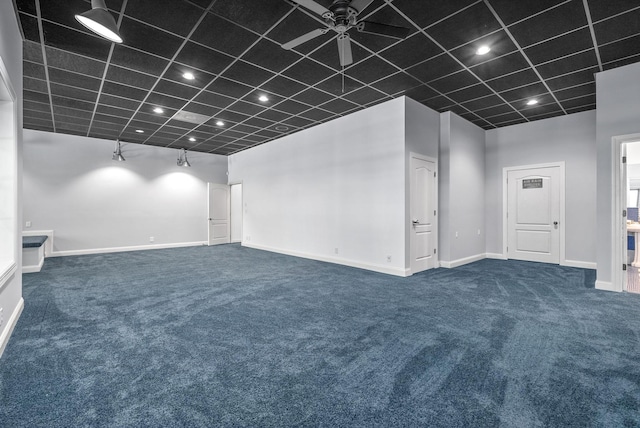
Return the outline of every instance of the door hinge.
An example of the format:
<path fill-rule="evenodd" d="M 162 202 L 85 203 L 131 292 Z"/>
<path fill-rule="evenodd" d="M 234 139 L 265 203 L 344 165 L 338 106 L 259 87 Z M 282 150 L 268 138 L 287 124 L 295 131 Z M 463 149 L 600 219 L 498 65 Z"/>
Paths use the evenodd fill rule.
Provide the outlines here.
<path fill-rule="evenodd" d="M 623 264 L 623 271 L 626 271 L 627 269 L 627 265 L 625 264 Z"/>
<path fill-rule="evenodd" d="M 623 217 L 627 217 L 627 210 L 623 210 L 622 215 Z"/>
<path fill-rule="evenodd" d="M 627 157 L 625 156 L 622 157 L 622 162 L 623 164 L 627 162 Z"/>
<path fill-rule="evenodd" d="M 436 210 L 434 210 L 434 216 L 436 216 Z"/>
<path fill-rule="evenodd" d="M 437 177 L 437 172 L 434 172 L 434 178 Z"/>
<path fill-rule="evenodd" d="M 437 251 L 434 247 L 434 254 L 438 253 L 437 252 Z"/>

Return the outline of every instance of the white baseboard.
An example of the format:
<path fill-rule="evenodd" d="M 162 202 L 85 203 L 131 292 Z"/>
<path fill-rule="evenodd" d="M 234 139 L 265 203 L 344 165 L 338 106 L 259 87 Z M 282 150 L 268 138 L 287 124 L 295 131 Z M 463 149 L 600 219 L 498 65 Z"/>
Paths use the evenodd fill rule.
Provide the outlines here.
<path fill-rule="evenodd" d="M 483 253 L 452 261 L 440 261 L 441 267 L 448 268 L 454 268 L 468 264 L 474 262 L 485 259 L 487 255 Z"/>
<path fill-rule="evenodd" d="M 198 246 L 208 245 L 206 241 L 198 241 L 196 242 L 161 244 L 137 246 L 119 247 L 106 248 L 90 249 L 77 250 L 55 251 L 49 256 L 54 257 L 59 257 L 81 255 L 99 254 L 121 252 L 136 251 L 175 248 Z"/>
<path fill-rule="evenodd" d="M 38 265 L 23 266 L 22 268 L 22 272 L 25 273 L 33 273 L 40 272 L 44 263 L 44 258 L 42 258 L 39 263 Z"/>
<path fill-rule="evenodd" d="M 7 321 L 6 325 L 0 333 L 0 359 L 4 351 L 13 331 L 22 312 L 24 307 L 24 300 L 25 299 L 21 298 L 17 305 L 10 317 Z"/>
<path fill-rule="evenodd" d="M 560 263 L 564 266 L 595 270 L 597 266 L 596 263 L 590 262 L 579 261 L 569 260 L 565 260 L 564 263 Z"/>
<path fill-rule="evenodd" d="M 44 258 L 48 257 L 52 255 L 54 246 L 54 230 L 22 230 L 22 236 L 40 236 L 45 235 L 48 237 L 44 244 Z"/>
<path fill-rule="evenodd" d="M 595 288 L 599 290 L 615 292 L 622 292 L 622 289 L 619 287 L 614 287 L 614 285 L 610 282 L 603 281 L 599 280 L 596 280 L 595 284 Z"/>
<path fill-rule="evenodd" d="M 294 251 L 286 250 L 265 246 L 247 243 L 246 241 L 241 244 L 246 247 L 261 250 L 298 257 L 325 262 L 363 269 L 396 276 L 406 277 L 411 275 L 410 269 L 389 267 L 385 266 L 360 262 L 346 259 L 342 259 L 311 254 Z"/>
<path fill-rule="evenodd" d="M 485 254 L 486 258 L 490 259 L 507 260 L 507 257 L 501 253 L 487 253 Z"/>

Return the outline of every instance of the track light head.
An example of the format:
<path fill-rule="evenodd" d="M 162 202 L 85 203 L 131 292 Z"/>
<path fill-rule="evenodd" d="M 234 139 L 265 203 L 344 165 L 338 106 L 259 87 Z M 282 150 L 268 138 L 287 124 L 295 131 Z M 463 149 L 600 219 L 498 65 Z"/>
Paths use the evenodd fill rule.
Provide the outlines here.
<path fill-rule="evenodd" d="M 124 41 L 119 34 L 116 22 L 112 14 L 108 11 L 104 0 L 92 0 L 92 9 L 81 14 L 76 14 L 75 16 L 76 20 L 91 31 L 112 42 L 121 43 Z"/>

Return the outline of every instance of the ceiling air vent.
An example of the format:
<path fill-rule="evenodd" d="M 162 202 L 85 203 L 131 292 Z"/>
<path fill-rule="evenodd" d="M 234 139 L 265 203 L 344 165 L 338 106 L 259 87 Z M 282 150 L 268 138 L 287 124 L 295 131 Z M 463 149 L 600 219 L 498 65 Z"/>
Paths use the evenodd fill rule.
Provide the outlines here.
<path fill-rule="evenodd" d="M 172 119 L 190 123 L 200 125 L 208 121 L 211 117 L 202 114 L 181 110 L 176 113 Z"/>

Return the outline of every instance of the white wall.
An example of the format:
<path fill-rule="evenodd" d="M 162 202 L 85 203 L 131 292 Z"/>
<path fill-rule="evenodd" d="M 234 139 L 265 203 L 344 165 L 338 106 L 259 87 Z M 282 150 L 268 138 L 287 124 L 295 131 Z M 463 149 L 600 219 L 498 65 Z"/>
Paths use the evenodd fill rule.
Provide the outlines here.
<path fill-rule="evenodd" d="M 21 182 L 22 168 L 22 63 L 22 41 L 15 12 L 13 8 L 13 2 L 0 2 L 0 56 L 7 69 L 11 85 L 17 97 L 18 105 L 18 135 L 16 151 L 17 155 L 17 183 L 18 193 L 17 197 L 18 219 L 19 222 L 22 214 Z M 16 321 L 22 306 L 22 293 L 21 242 L 19 238 L 16 243 L 16 254 L 17 270 L 13 277 L 0 288 L 0 308 L 2 308 L 4 321 L 0 327 L 0 356 L 12 327 L 11 323 Z M 14 232 L 20 237 L 19 228 Z"/>
<path fill-rule="evenodd" d="M 596 113 L 592 111 L 579 113 L 486 131 L 486 249 L 487 253 L 502 254 L 503 168 L 507 167 L 564 161 L 566 178 L 566 259 L 569 264 L 595 267 L 596 257 L 596 241 L 599 248 L 602 244 L 602 237 L 596 240 L 596 168 L 595 125 Z"/>
<path fill-rule="evenodd" d="M 441 216 L 440 235 L 441 250 L 440 260 L 444 267 L 454 267 L 467 262 L 484 258 L 485 251 L 485 131 L 454 113 L 448 112 L 441 114 L 440 169 L 440 210 Z"/>
<path fill-rule="evenodd" d="M 54 230 L 53 255 L 79 254 L 129 249 L 163 247 L 207 242 L 207 182 L 227 183 L 227 159 L 223 156 L 189 152 L 192 169 L 176 166 L 177 150 L 136 144 L 121 144 L 125 162 L 117 162 L 110 160 L 115 146 L 113 141 L 29 130 L 24 130 L 24 211 L 23 228 L 28 220 L 33 225 L 24 231 Z"/>
<path fill-rule="evenodd" d="M 597 221 L 596 237 L 598 243 L 597 252 L 597 278 L 596 287 L 621 290 L 621 284 L 611 284 L 613 256 L 612 245 L 612 231 L 613 227 L 612 210 L 613 200 L 612 189 L 613 185 L 612 176 L 612 141 L 613 137 L 640 133 L 640 62 L 596 74 L 597 110 Z"/>
<path fill-rule="evenodd" d="M 405 145 L 404 124 L 405 98 L 398 98 L 257 147 L 229 156 L 229 182 L 243 182 L 244 216 L 244 245 L 402 275 L 405 271 Z M 391 262 L 387 262 L 387 256 L 391 256 Z"/>

